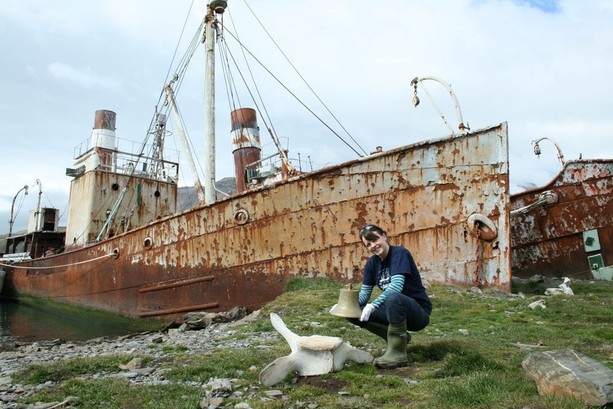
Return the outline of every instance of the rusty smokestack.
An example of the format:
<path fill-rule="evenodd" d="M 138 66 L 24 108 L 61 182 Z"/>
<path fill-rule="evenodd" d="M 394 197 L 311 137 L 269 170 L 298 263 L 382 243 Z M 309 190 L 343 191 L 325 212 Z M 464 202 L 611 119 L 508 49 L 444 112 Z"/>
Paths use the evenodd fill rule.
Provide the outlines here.
<path fill-rule="evenodd" d="M 261 159 L 261 144 L 259 134 L 259 129 L 257 123 L 256 111 L 251 108 L 243 108 L 232 111 L 231 116 L 231 125 L 232 149 L 234 157 L 237 193 L 244 192 L 247 188 L 247 166 Z"/>
<path fill-rule="evenodd" d="M 109 130 L 114 132 L 116 130 L 115 126 L 116 120 L 116 113 L 112 111 L 108 110 L 97 110 L 95 113 L 94 130 L 99 129 L 104 129 Z"/>
<path fill-rule="evenodd" d="M 104 170 L 108 171 L 113 169 L 114 153 L 116 149 L 116 136 L 115 132 L 116 116 L 115 112 L 108 110 L 97 110 L 95 113 L 95 119 L 90 141 L 91 146 L 98 158 L 92 162 L 94 168 L 99 167 Z"/>

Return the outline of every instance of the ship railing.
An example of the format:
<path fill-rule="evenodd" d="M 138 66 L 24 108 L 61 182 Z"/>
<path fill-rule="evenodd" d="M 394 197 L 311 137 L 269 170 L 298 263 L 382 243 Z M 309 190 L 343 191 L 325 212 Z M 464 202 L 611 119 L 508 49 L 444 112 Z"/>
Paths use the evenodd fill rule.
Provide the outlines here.
<path fill-rule="evenodd" d="M 0 260 L 3 263 L 11 263 L 20 262 L 26 260 L 30 260 L 31 256 L 29 252 L 19 252 L 21 253 L 16 253 L 4 254 Z"/>
<path fill-rule="evenodd" d="M 280 154 L 277 152 L 247 165 L 246 167 L 247 183 L 251 183 L 251 184 L 260 182 L 273 176 L 281 174 L 283 170 L 283 161 Z M 293 167 L 300 173 L 302 173 L 302 167 L 300 158 L 288 158 Z"/>
<path fill-rule="evenodd" d="M 119 138 L 115 138 L 115 149 L 101 149 L 92 145 L 90 137 L 76 146 L 74 150 L 74 157 L 76 162 L 91 155 L 95 152 L 101 159 L 98 164 L 97 169 L 110 172 L 120 173 L 165 180 L 174 181 L 178 180 L 179 164 L 179 152 L 171 149 L 164 149 L 163 157 L 160 153 L 154 154 L 156 150 L 153 145 L 147 145 L 142 149 L 142 143 Z M 139 153 L 141 154 L 132 153 L 137 151 L 147 152 L 149 154 Z M 108 160 L 101 156 L 108 156 Z"/>

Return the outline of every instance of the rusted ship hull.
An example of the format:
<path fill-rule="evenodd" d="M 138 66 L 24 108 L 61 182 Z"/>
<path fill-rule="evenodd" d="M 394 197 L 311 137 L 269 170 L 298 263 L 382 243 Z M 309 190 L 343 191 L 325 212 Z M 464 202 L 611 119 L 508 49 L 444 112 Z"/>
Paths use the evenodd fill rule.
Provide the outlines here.
<path fill-rule="evenodd" d="M 513 276 L 526 277 L 536 274 L 552 277 L 594 278 L 593 271 L 613 265 L 613 172 L 613 160 L 579 160 L 567 162 L 562 170 L 554 180 L 545 186 L 513 195 L 511 199 L 511 239 Z M 548 194 L 551 203 L 546 203 Z M 538 204 L 540 198 L 542 205 Z"/>
<path fill-rule="evenodd" d="M 136 317 L 166 317 L 193 310 L 227 310 L 238 304 L 254 310 L 282 292 L 288 279 L 295 277 L 329 277 L 342 282 L 359 282 L 364 261 L 368 255 L 357 235 L 357 229 L 368 222 L 387 227 L 392 242 L 404 245 L 411 250 L 422 273 L 431 282 L 489 286 L 506 291 L 510 289 L 510 260 L 507 126 L 501 125 L 468 134 L 419 143 L 387 151 L 264 187 L 162 219 L 87 247 L 46 258 L 35 259 L 8 269 L 6 289 L 15 294 L 26 294 Z M 495 235 L 482 236 L 483 224 L 478 221 L 467 222 L 472 214 L 495 225 Z"/>

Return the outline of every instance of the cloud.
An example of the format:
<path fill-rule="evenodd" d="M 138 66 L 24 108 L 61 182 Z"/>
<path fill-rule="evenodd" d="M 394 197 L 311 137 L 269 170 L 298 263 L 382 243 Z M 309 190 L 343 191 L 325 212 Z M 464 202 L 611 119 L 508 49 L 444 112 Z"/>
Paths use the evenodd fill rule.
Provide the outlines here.
<path fill-rule="evenodd" d="M 560 10 L 559 5 L 559 0 L 515 0 L 515 3 L 522 5 L 526 5 L 532 8 L 535 8 L 543 11 L 547 13 L 555 13 Z"/>
<path fill-rule="evenodd" d="M 121 81 L 111 78 L 106 78 L 99 75 L 90 67 L 77 68 L 58 62 L 54 62 L 48 65 L 47 70 L 50 75 L 61 80 L 65 80 L 81 87 L 90 89 L 95 88 L 99 88 L 115 90 L 119 90 L 122 88 Z"/>
<path fill-rule="evenodd" d="M 613 42 L 602 40 L 613 36 L 613 2 L 609 0 L 586 1 L 568 0 L 392 0 L 381 4 L 363 0 L 333 0 L 318 8 L 309 0 L 259 0 L 250 4 L 274 40 L 347 130 L 368 153 L 380 144 L 385 149 L 443 136 L 449 132 L 421 87 L 418 92 L 422 102 L 416 109 L 411 105 L 413 76 L 437 76 L 450 83 L 459 100 L 465 122 L 474 130 L 507 121 L 509 125 L 510 179 L 514 189 L 548 183 L 561 168 L 553 144 L 543 142 L 541 158 L 534 157 L 531 141 L 545 136 L 560 144 L 565 159 L 612 157 L 609 73 L 613 70 Z M 177 60 L 197 29 L 206 2 L 194 2 L 191 16 L 185 20 L 190 2 L 101 0 L 49 2 L 42 0 L 1 0 L 0 5 L 0 41 L 8 58 L 4 66 L 5 82 L 0 84 L 5 102 L 0 104 L 0 115 L 7 119 L 0 130 L 0 139 L 12 140 L 11 146 L 0 152 L 0 167 L 21 171 L 0 181 L 0 189 L 10 193 L 0 203 L 0 212 L 9 209 L 12 196 L 21 186 L 43 176 L 46 190 L 58 188 L 66 198 L 69 184 L 63 172 L 71 163 L 73 146 L 90 135 L 93 111 L 104 108 L 118 112 L 117 137 L 137 141 L 145 135 L 158 97 L 182 28 L 187 21 Z M 316 167 L 356 158 L 356 154 L 334 136 L 273 81 L 257 82 L 271 119 L 257 118 L 263 130 L 271 123 L 281 137 L 291 137 L 290 154 Z M 328 112 L 317 103 L 241 2 L 232 0 L 224 18 L 224 27 L 239 35 L 242 42 L 315 113 L 345 137 Z M 197 156 L 204 156 L 202 109 L 202 50 L 197 51 L 177 99 Z M 218 88 L 217 147 L 217 178 L 234 175 L 225 89 Z M 454 108 L 446 90 L 434 82 L 425 84 L 448 121 L 455 124 Z M 242 106 L 254 106 L 244 94 L 240 94 Z M 53 204 L 63 209 L 65 200 L 57 199 Z M 172 135 L 165 146 L 177 144 Z M 257 79 L 260 67 L 251 64 Z M 236 43 L 226 36 L 229 48 Z M 6 230 L 6 216 L 0 219 Z M 26 202 L 24 209 L 35 206 Z M 264 144 L 268 133 L 262 132 Z"/>

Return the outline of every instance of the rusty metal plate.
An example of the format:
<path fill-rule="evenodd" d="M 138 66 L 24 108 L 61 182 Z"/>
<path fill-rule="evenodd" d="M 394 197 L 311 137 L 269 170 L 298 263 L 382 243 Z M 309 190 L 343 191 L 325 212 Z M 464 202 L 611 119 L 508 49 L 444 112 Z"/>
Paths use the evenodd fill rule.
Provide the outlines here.
<path fill-rule="evenodd" d="M 7 284 L 14 291 L 133 316 L 168 316 L 195 309 L 228 310 L 238 304 L 254 310 L 279 295 L 290 277 L 329 277 L 344 282 L 360 282 L 362 266 L 369 255 L 359 239 L 358 229 L 366 223 L 379 224 L 388 231 L 391 243 L 404 245 L 411 251 L 421 272 L 429 281 L 469 286 L 477 285 L 509 291 L 511 282 L 507 126 L 503 124 L 464 135 L 427 141 L 382 152 L 241 194 L 162 219 L 87 247 L 46 258 L 36 259 L 9 270 Z"/>

